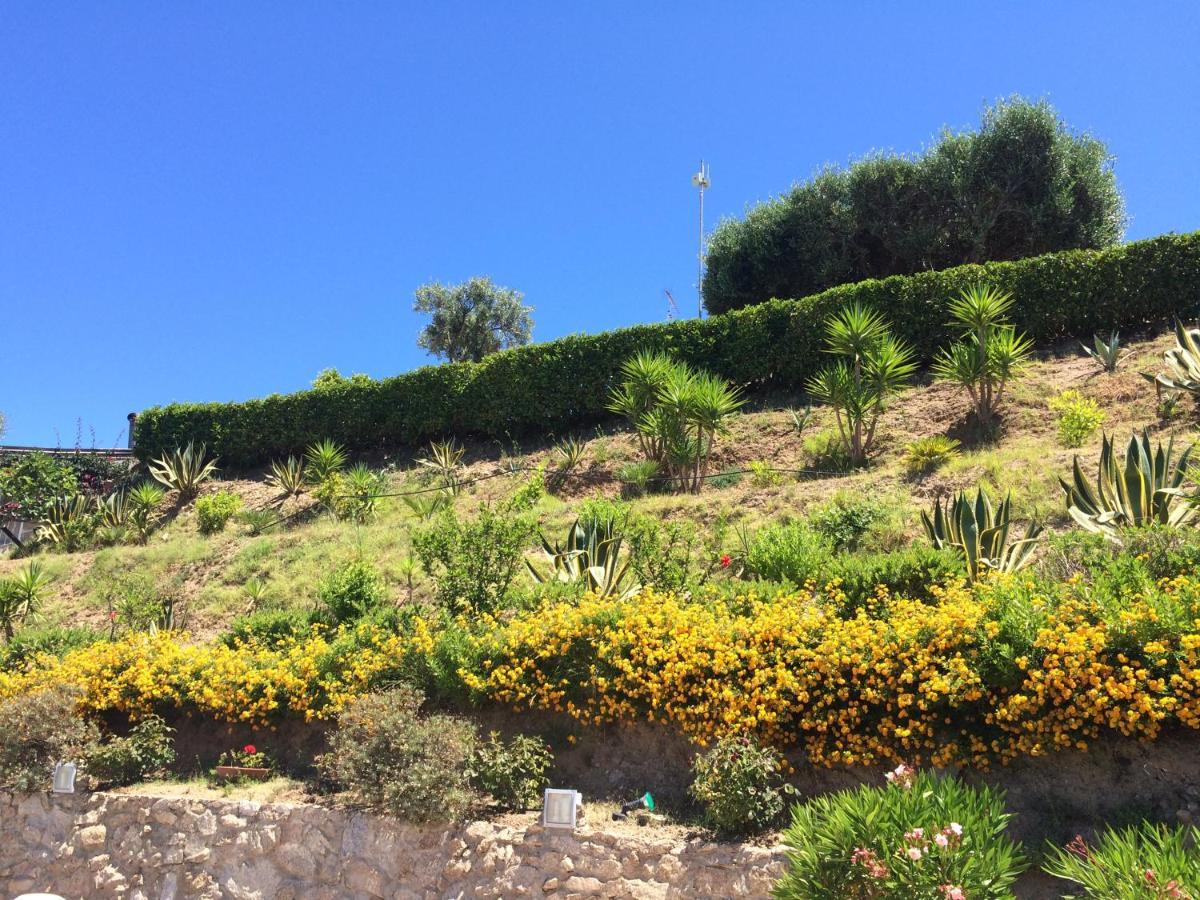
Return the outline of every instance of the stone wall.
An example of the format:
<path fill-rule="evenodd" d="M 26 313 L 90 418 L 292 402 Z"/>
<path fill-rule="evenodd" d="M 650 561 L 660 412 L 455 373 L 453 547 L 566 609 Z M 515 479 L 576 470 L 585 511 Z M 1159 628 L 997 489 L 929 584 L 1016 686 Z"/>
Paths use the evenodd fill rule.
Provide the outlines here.
<path fill-rule="evenodd" d="M 62 796 L 0 794 L 0 897 L 8 898 L 27 891 L 50 891 L 70 898 L 127 898 L 131 900 L 180 900 L 184 898 L 244 898 L 285 900 L 483 898 L 677 898 L 768 897 L 771 884 L 784 868 L 782 848 L 661 838 L 650 827 L 645 835 L 613 834 L 585 827 L 573 834 L 548 832 L 536 825 L 513 827 L 484 821 L 454 828 L 406 825 L 367 815 L 316 806 L 148 797 L 100 793 Z"/>

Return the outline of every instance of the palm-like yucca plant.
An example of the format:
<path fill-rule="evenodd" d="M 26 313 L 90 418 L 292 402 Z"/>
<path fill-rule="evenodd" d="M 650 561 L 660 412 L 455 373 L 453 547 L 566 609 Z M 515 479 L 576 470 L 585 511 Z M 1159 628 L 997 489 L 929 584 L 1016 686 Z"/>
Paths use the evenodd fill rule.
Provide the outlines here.
<path fill-rule="evenodd" d="M 136 530 L 140 539 L 144 541 L 157 523 L 160 516 L 159 508 L 165 498 L 165 490 L 149 481 L 142 481 L 129 491 L 128 498 L 129 513 L 127 517 Z"/>
<path fill-rule="evenodd" d="M 344 467 L 347 461 L 347 455 L 345 449 L 332 440 L 326 438 L 312 444 L 305 450 L 305 463 L 309 480 L 316 484 L 321 484 Z"/>
<path fill-rule="evenodd" d="M 336 517 L 362 523 L 372 517 L 375 513 L 378 496 L 387 489 L 387 479 L 384 473 L 372 470 L 366 464 L 359 462 L 344 473 L 340 483 L 341 493 L 334 506 Z"/>
<path fill-rule="evenodd" d="M 1074 458 L 1072 480 L 1059 479 L 1066 496 L 1069 515 L 1083 528 L 1119 541 L 1121 529 L 1152 524 L 1179 526 L 1195 523 L 1200 510 L 1186 495 L 1184 485 L 1193 448 L 1189 446 L 1175 459 L 1172 437 L 1164 450 L 1162 444 L 1152 447 L 1148 433 L 1144 430 L 1140 437 L 1134 434 L 1126 448 L 1123 462 L 1117 461 L 1115 441 L 1104 435 L 1096 480 L 1094 484 L 1083 475 L 1078 456 Z"/>
<path fill-rule="evenodd" d="M 452 438 L 443 442 L 431 442 L 428 456 L 417 459 L 418 464 L 434 474 L 437 479 L 452 494 L 457 495 L 462 487 L 459 472 L 466 449 L 460 445 Z"/>
<path fill-rule="evenodd" d="M 1114 330 L 1106 342 L 1099 334 L 1094 334 L 1094 348 L 1082 343 L 1080 345 L 1086 354 L 1101 365 L 1105 372 L 1112 373 L 1116 371 L 1120 363 L 1128 354 L 1121 354 L 1119 332 Z"/>
<path fill-rule="evenodd" d="M 622 556 L 623 538 L 612 519 L 583 523 L 577 519 L 568 531 L 565 543 L 549 542 L 543 534 L 541 541 L 544 554 L 550 565 L 550 573 L 544 573 L 527 560 L 526 565 L 533 578 L 539 583 L 583 584 L 587 591 L 603 597 L 615 596 L 628 597 L 639 589 L 638 585 L 624 586 L 632 558 L 627 554 Z"/>
<path fill-rule="evenodd" d="M 416 494 L 407 495 L 402 498 L 405 505 L 422 521 L 429 521 L 440 512 L 451 504 L 453 497 L 452 493 L 445 487 L 437 490 Z"/>
<path fill-rule="evenodd" d="M 931 515 L 925 511 L 921 512 L 922 523 L 927 536 L 936 549 L 955 549 L 963 557 L 969 580 L 976 581 L 987 570 L 1015 572 L 1029 564 L 1036 544 L 1043 531 L 1041 525 L 1030 522 L 1022 538 L 1009 542 L 1012 523 L 1010 495 L 998 507 L 994 507 L 985 489 L 981 486 L 973 500 L 962 490 L 951 501 L 936 501 Z"/>
<path fill-rule="evenodd" d="M 827 322 L 827 352 L 844 357 L 809 380 L 808 390 L 817 399 L 833 408 L 842 444 L 854 466 L 865 463 L 874 445 L 878 422 L 889 398 L 899 390 L 916 369 L 912 349 L 893 335 L 886 321 L 878 312 L 855 303 L 834 315 Z"/>
<path fill-rule="evenodd" d="M 149 467 L 151 476 L 169 489 L 178 491 L 182 500 L 189 500 L 198 493 L 200 486 L 217 471 L 217 459 L 206 459 L 206 445 L 190 441 L 185 447 L 166 454 L 151 463 Z"/>
<path fill-rule="evenodd" d="M 1151 375 L 1144 372 L 1143 376 L 1155 384 L 1161 398 L 1163 391 L 1183 391 L 1200 396 L 1200 329 L 1186 327 L 1176 320 L 1175 328 L 1176 346 L 1165 352 L 1163 358 L 1168 370 L 1166 374 Z"/>
<path fill-rule="evenodd" d="M 1010 294 L 986 283 L 965 288 L 957 299 L 952 300 L 949 307 L 954 323 L 963 334 L 963 339 L 944 350 L 934 362 L 933 371 L 939 377 L 962 386 L 970 397 L 974 414 L 980 423 L 987 424 L 993 420 L 1002 401 L 1008 382 L 1029 361 L 1033 343 L 1005 320 L 1014 300 Z"/>
<path fill-rule="evenodd" d="M 16 627 L 24 624 L 37 614 L 45 594 L 45 589 L 52 579 L 45 571 L 41 563 L 32 559 L 26 567 L 13 576 L 0 580 L 0 627 L 6 640 L 12 640 Z"/>
<path fill-rule="evenodd" d="M 305 464 L 303 459 L 292 456 L 288 456 L 286 460 L 276 460 L 271 463 L 271 471 L 266 479 L 267 483 L 278 489 L 286 496 L 297 496 L 304 491 L 306 484 Z"/>
<path fill-rule="evenodd" d="M 659 404 L 660 393 L 670 378 L 680 374 L 681 364 L 664 353 L 643 351 L 628 359 L 621 367 L 621 383 L 611 392 L 607 409 L 624 417 L 638 429 L 638 437 L 641 449 L 647 459 L 661 460 L 663 453 L 661 442 L 662 428 L 642 428 L 639 424 L 646 421 Z"/>

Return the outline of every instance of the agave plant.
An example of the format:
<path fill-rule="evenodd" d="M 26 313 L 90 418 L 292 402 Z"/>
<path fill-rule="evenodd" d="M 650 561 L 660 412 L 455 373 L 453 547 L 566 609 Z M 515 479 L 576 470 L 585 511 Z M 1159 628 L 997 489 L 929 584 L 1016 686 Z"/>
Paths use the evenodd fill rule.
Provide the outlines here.
<path fill-rule="evenodd" d="M 418 464 L 436 475 L 441 484 L 455 496 L 461 488 L 459 471 L 466 450 L 453 439 L 443 442 L 431 442 L 428 456 L 417 459 Z"/>
<path fill-rule="evenodd" d="M 572 471 L 578 467 L 582 460 L 586 448 L 583 442 L 574 437 L 569 437 L 555 443 L 554 449 L 557 460 L 556 467 L 549 477 L 549 485 L 552 490 L 560 489 Z"/>
<path fill-rule="evenodd" d="M 796 437 L 801 437 L 807 429 L 812 424 L 813 411 L 810 403 L 802 410 L 791 408 L 787 409 Z"/>
<path fill-rule="evenodd" d="M 1103 340 L 1099 334 L 1094 334 L 1094 348 L 1081 343 L 1081 346 L 1085 353 L 1100 364 L 1105 372 L 1112 373 L 1116 371 L 1119 364 L 1128 354 L 1121 355 L 1119 333 L 1114 330 L 1107 341 Z"/>
<path fill-rule="evenodd" d="M 308 478 L 313 483 L 319 484 L 325 481 L 332 475 L 340 471 L 345 465 L 347 461 L 347 455 L 345 449 L 330 439 L 323 439 L 307 447 L 305 455 Z"/>
<path fill-rule="evenodd" d="M 89 536 L 94 532 L 95 520 L 93 505 L 85 495 L 55 498 L 50 507 L 46 519 L 39 524 L 36 534 L 38 540 L 68 550 L 78 549 Z"/>
<path fill-rule="evenodd" d="M 144 541 L 157 523 L 160 516 L 159 508 L 165 498 L 164 490 L 151 482 L 143 481 L 129 491 L 128 498 L 129 513 L 128 520 L 136 530 L 140 539 Z"/>
<path fill-rule="evenodd" d="M 12 639 L 17 626 L 25 624 L 30 618 L 36 616 L 44 596 L 46 587 L 52 579 L 37 560 L 31 560 L 27 566 L 15 575 L 0 580 L 0 626 L 7 641 Z"/>
<path fill-rule="evenodd" d="M 206 444 L 195 445 L 190 440 L 186 447 L 164 455 L 150 464 L 150 473 L 154 479 L 172 490 L 178 491 L 182 500 L 189 500 L 198 493 L 200 486 L 217 471 L 216 459 L 206 460 Z"/>
<path fill-rule="evenodd" d="M 286 460 L 281 461 L 277 460 L 271 463 L 271 471 L 265 481 L 280 490 L 285 496 L 297 496 L 305 490 L 305 464 L 303 459 L 292 456 L 288 456 Z"/>
<path fill-rule="evenodd" d="M 962 490 L 950 501 L 936 501 L 932 515 L 922 510 L 921 516 L 924 529 L 933 546 L 938 549 L 954 549 L 963 557 L 969 581 L 976 581 L 987 570 L 1015 572 L 1029 564 L 1036 544 L 1043 531 L 1041 525 L 1030 522 L 1022 538 L 1009 542 L 1009 536 L 1012 524 L 1010 495 L 998 507 L 994 507 L 985 489 L 981 485 L 973 501 Z"/>
<path fill-rule="evenodd" d="M 564 543 L 549 543 L 543 535 L 541 541 L 544 554 L 550 564 L 550 573 L 543 573 L 526 559 L 526 566 L 537 583 L 583 584 L 589 592 L 605 597 L 613 596 L 628 597 L 637 591 L 641 586 L 624 586 L 630 563 L 629 555 L 622 556 L 623 537 L 619 533 L 612 519 L 582 523 L 577 519 L 569 529 Z"/>
<path fill-rule="evenodd" d="M 122 528 L 128 524 L 128 517 L 130 510 L 126 492 L 119 489 L 106 497 L 97 497 L 95 501 L 96 509 L 104 526 L 108 528 L 117 529 Z"/>
<path fill-rule="evenodd" d="M 1167 374 L 1151 375 L 1143 372 L 1143 376 L 1155 384 L 1161 396 L 1163 391 L 1185 391 L 1195 395 L 1200 395 L 1200 328 L 1186 328 L 1177 320 L 1175 327 L 1176 346 L 1165 352 L 1163 358 L 1168 370 Z"/>
<path fill-rule="evenodd" d="M 1174 460 L 1173 437 L 1164 449 L 1161 444 L 1152 448 L 1147 431 L 1143 431 L 1141 436 L 1133 435 L 1126 449 L 1123 462 L 1117 462 L 1114 441 L 1104 434 L 1096 481 L 1094 485 L 1083 475 L 1078 456 L 1074 457 L 1072 482 L 1059 479 L 1066 497 L 1069 515 L 1083 528 L 1119 541 L 1121 529 L 1152 524 L 1178 526 L 1194 524 L 1200 509 L 1189 500 L 1183 487 L 1193 447 L 1189 446 Z"/>

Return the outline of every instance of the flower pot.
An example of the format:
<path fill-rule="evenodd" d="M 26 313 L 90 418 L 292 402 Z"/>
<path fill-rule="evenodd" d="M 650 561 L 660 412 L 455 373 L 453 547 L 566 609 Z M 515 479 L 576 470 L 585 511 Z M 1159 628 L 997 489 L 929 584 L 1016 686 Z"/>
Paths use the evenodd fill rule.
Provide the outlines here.
<path fill-rule="evenodd" d="M 264 781 L 270 777 L 271 772 L 269 768 L 218 765 L 215 770 L 218 778 L 226 781 L 242 779 Z"/>

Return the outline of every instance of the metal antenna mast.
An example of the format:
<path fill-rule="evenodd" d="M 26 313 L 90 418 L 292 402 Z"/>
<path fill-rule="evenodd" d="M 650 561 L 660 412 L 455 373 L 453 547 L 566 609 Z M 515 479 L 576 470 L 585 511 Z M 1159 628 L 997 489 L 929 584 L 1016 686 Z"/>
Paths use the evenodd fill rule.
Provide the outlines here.
<path fill-rule="evenodd" d="M 699 189 L 699 238 L 698 261 L 698 280 L 697 284 L 698 300 L 698 317 L 703 317 L 703 277 L 705 260 L 704 243 L 704 192 L 710 186 L 709 169 L 706 163 L 701 159 L 699 171 L 692 176 L 692 184 Z"/>

